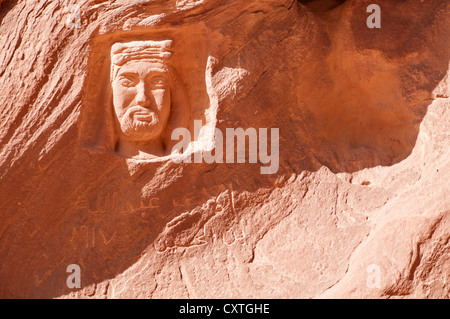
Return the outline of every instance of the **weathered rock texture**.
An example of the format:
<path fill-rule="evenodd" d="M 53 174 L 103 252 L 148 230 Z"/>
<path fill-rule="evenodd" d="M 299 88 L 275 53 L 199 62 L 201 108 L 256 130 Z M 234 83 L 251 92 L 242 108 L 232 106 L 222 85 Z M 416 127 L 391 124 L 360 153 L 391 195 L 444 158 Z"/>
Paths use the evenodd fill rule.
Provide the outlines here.
<path fill-rule="evenodd" d="M 439 0 L 375 1 L 381 8 L 381 29 L 369 29 L 366 25 L 368 1 L 221 0 L 49 1 L 2 0 L 0 7 L 0 297 L 153 298 L 449 298 L 450 288 L 450 107 L 449 92 L 450 28 L 450 3 Z M 157 161 L 131 159 L 115 152 L 110 80 L 111 46 L 117 42 L 169 40 L 173 41 L 171 60 L 186 91 L 184 96 L 190 131 L 195 118 L 211 128 L 280 128 L 280 167 L 276 174 L 260 175 L 261 164 L 187 163 L 177 164 L 166 158 Z M 75 290 L 66 287 L 67 265 L 80 264 L 83 289 Z M 80 4 L 80 27 L 66 22 L 68 4 Z M 367 285 L 373 266 L 380 271 L 380 286 Z"/>

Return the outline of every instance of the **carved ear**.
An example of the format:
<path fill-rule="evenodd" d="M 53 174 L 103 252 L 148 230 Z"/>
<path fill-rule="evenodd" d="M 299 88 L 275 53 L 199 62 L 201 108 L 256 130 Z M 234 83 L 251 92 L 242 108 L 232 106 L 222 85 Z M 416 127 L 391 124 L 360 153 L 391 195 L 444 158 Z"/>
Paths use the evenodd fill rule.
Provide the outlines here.
<path fill-rule="evenodd" d="M 177 128 L 188 128 L 190 117 L 191 119 L 191 109 L 186 89 L 177 71 L 173 68 L 170 69 L 171 75 L 171 112 L 165 132 L 163 134 L 162 139 L 165 144 L 166 150 L 170 152 L 171 148 L 179 141 L 171 141 L 171 135 L 172 131 Z"/>

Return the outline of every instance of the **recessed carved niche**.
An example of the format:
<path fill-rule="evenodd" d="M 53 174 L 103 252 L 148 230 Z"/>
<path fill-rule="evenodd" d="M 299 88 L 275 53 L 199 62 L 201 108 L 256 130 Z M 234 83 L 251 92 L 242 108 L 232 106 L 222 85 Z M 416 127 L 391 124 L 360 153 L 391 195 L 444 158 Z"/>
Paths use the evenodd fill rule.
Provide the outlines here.
<path fill-rule="evenodd" d="M 128 159 L 140 161 L 164 161 L 170 159 L 172 148 L 179 140 L 171 140 L 171 132 L 176 128 L 187 128 L 194 138 L 194 144 L 203 139 L 211 140 L 213 136 L 203 136 L 194 130 L 194 121 L 201 120 L 205 127 L 215 127 L 217 107 L 211 95 L 209 67 L 208 40 L 206 29 L 200 26 L 189 26 L 189 33 L 182 28 L 130 31 L 118 31 L 98 36 L 91 42 L 92 50 L 89 57 L 88 70 L 84 84 L 82 100 L 83 104 L 79 125 L 79 142 L 85 147 L 94 152 L 107 152 Z"/>

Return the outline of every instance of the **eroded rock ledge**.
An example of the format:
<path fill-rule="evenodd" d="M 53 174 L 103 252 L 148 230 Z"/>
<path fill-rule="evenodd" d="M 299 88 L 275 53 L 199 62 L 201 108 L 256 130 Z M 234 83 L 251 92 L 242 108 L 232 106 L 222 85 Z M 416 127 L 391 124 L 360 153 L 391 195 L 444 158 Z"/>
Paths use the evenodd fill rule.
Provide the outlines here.
<path fill-rule="evenodd" d="M 119 1 L 48 1 L 0 0 L 0 283 L 1 298 L 381 298 L 448 298 L 450 293 L 450 164 L 449 111 L 450 5 L 443 1 L 377 1 L 382 9 L 382 28 L 367 29 L 367 1 L 217 0 Z M 200 147 L 212 142 L 212 135 L 194 133 L 196 119 L 212 132 L 217 128 L 279 128 L 279 168 L 274 174 L 261 174 L 261 163 L 176 163 L 171 160 L 169 133 L 178 126 L 187 129 Z M 158 114 L 161 126 L 155 135 L 145 135 L 118 114 L 131 103 L 130 86 L 152 78 L 152 94 L 161 113 L 146 113 L 145 97 L 136 109 L 146 126 Z M 72 290 L 66 286 L 68 264 L 80 265 L 83 288 Z M 373 271 L 378 272 L 380 281 L 371 282 Z M 136 135 L 151 142 L 136 143 Z"/>

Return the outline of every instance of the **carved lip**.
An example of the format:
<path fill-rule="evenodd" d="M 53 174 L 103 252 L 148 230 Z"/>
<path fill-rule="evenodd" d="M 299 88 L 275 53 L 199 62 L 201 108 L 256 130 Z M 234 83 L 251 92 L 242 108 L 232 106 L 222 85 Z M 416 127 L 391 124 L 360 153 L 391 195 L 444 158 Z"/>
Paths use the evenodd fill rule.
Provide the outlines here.
<path fill-rule="evenodd" d="M 151 122 L 153 119 L 154 118 L 153 114 L 146 113 L 142 112 L 135 112 L 134 115 L 135 119 L 142 121 Z"/>
<path fill-rule="evenodd" d="M 130 115 L 136 119 L 140 121 L 144 121 L 149 122 L 153 121 L 155 116 L 155 112 L 152 110 L 143 108 L 139 106 L 135 106 L 137 107 L 132 107 L 130 111 Z"/>

